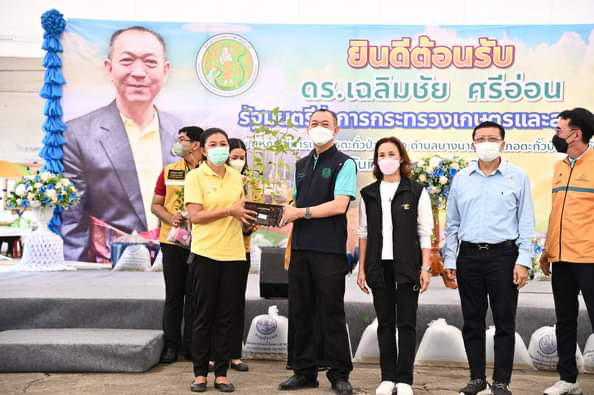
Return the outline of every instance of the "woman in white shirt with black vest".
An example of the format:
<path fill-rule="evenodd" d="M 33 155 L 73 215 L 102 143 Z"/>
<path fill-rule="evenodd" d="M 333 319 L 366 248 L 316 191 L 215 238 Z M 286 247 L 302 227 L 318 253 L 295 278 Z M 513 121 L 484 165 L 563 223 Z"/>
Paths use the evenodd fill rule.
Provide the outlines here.
<path fill-rule="evenodd" d="M 430 250 L 433 222 L 430 198 L 423 186 L 409 178 L 412 166 L 402 142 L 395 137 L 385 137 L 376 142 L 373 160 L 374 167 L 373 172 L 376 181 L 362 189 L 359 210 L 359 231 L 360 265 L 357 283 L 363 292 L 369 293 L 366 284 L 371 288 L 378 321 L 377 333 L 380 353 L 381 383 L 376 390 L 376 395 L 391 394 L 395 388 L 399 395 L 413 394 L 412 388 L 416 338 L 416 317 L 419 292 L 424 292 L 428 288 L 431 278 Z M 398 327 L 398 348 L 395 339 L 396 327 Z"/>

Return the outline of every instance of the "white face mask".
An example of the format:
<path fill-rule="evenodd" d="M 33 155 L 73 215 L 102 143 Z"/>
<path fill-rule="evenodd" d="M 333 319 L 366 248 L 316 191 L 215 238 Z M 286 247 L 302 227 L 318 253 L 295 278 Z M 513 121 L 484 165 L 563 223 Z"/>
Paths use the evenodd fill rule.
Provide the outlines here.
<path fill-rule="evenodd" d="M 229 161 L 229 165 L 236 170 L 240 172 L 242 171 L 245 165 L 245 160 L 237 159 L 233 160 L 231 160 Z"/>
<path fill-rule="evenodd" d="M 489 142 L 484 142 L 482 143 L 475 144 L 476 153 L 479 159 L 483 161 L 488 162 L 495 160 L 500 157 L 500 149 L 501 143 Z"/>
<path fill-rule="evenodd" d="M 315 145 L 323 145 L 329 142 L 333 139 L 334 135 L 333 131 L 330 130 L 321 126 L 317 126 L 308 130 L 308 134 L 310 138 Z"/>

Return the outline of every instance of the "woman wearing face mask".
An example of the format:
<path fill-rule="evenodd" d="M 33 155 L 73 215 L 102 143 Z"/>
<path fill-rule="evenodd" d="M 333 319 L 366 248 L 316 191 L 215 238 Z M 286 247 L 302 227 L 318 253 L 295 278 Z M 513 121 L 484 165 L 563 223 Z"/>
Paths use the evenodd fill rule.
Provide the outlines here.
<path fill-rule="evenodd" d="M 412 389 L 416 334 L 416 316 L 419 292 L 427 291 L 431 278 L 430 248 L 433 224 L 430 197 L 422 185 L 410 179 L 411 163 L 402 142 L 393 136 L 379 139 L 375 147 L 373 162 L 375 182 L 362 189 L 359 210 L 359 233 L 360 265 L 357 283 L 363 292 L 369 293 L 366 284 L 371 288 L 378 321 L 377 333 L 380 353 L 381 383 L 375 393 L 390 395 L 396 389 L 399 395 L 413 394 Z M 395 340 L 395 328 L 398 327 L 398 347 Z"/>
<path fill-rule="evenodd" d="M 170 363 L 175 361 L 182 342 L 181 335 L 182 316 L 186 316 L 185 323 L 183 344 L 186 357 L 190 358 L 191 340 L 191 307 L 189 302 L 190 298 L 186 288 L 186 284 L 188 268 L 187 261 L 189 253 L 189 246 L 182 246 L 177 242 L 169 239 L 170 230 L 174 227 L 181 227 L 186 220 L 182 214 L 183 202 L 183 187 L 185 178 L 188 172 L 198 166 L 202 160 L 199 141 L 203 130 L 196 126 L 188 126 L 180 129 L 177 140 L 172 149 L 173 153 L 181 159 L 174 163 L 166 166 L 159 176 L 152 201 L 151 212 L 160 219 L 160 242 L 163 259 L 163 271 L 165 283 L 165 304 L 163 312 L 163 329 L 165 340 L 165 348 L 160 360 L 165 363 Z"/>
<path fill-rule="evenodd" d="M 243 238 L 246 254 L 246 263 L 242 268 L 239 306 L 233 326 L 233 332 L 231 336 L 231 362 L 230 367 L 236 371 L 245 372 L 249 370 L 249 366 L 241 360 L 244 328 L 245 312 L 245 295 L 250 265 L 250 249 L 251 235 L 255 228 L 253 227 L 244 227 L 243 234 Z M 243 175 L 247 169 L 247 150 L 243 141 L 237 138 L 229 138 L 229 147 L 230 151 L 228 160 L 228 164 Z M 247 184 L 244 177 L 244 193 L 248 196 Z"/>
<path fill-rule="evenodd" d="M 246 226 L 253 221 L 255 213 L 244 208 L 244 191 L 242 178 L 240 174 L 225 164 L 229 156 L 229 143 L 227 135 L 222 129 L 212 128 L 204 132 L 201 139 L 203 153 L 206 157 L 205 163 L 188 174 L 185 184 L 185 202 L 192 225 L 191 265 L 194 312 L 192 344 L 192 354 L 195 379 L 191 386 L 192 392 L 205 392 L 207 388 L 207 379 L 209 355 L 214 358 L 215 388 L 222 392 L 234 392 L 234 387 L 226 377 L 231 357 L 232 328 L 239 303 L 241 286 L 241 273 L 245 270 L 246 258 L 243 241 L 242 224 Z"/>

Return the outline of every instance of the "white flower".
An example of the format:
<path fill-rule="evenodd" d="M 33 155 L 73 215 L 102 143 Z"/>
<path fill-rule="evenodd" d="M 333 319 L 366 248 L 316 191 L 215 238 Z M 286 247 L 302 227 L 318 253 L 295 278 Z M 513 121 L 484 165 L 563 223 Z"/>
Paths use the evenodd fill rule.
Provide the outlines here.
<path fill-rule="evenodd" d="M 16 188 L 15 190 L 15 194 L 18 196 L 25 196 L 26 192 L 26 188 L 24 184 L 19 184 Z"/>
<path fill-rule="evenodd" d="M 454 162 L 454 163 L 451 164 L 450 167 L 452 169 L 458 170 L 459 169 L 459 165 L 458 164 Z"/>
<path fill-rule="evenodd" d="M 442 185 L 444 185 L 448 183 L 448 178 L 445 176 L 441 176 L 439 179 L 439 183 Z"/>
<path fill-rule="evenodd" d="M 35 189 L 40 189 L 43 185 L 44 184 L 37 182 L 39 183 L 35 183 L 34 186 Z"/>
<path fill-rule="evenodd" d="M 435 194 L 439 194 L 441 192 L 441 188 L 439 187 L 434 187 L 433 189 L 433 193 Z"/>
<path fill-rule="evenodd" d="M 441 165 L 442 159 L 436 156 L 434 158 L 433 156 L 429 162 L 429 163 L 432 168 L 435 168 Z"/>
<path fill-rule="evenodd" d="M 67 178 L 63 178 L 60 180 L 60 184 L 65 187 L 67 187 L 71 185 L 70 179 L 69 181 Z"/>
<path fill-rule="evenodd" d="M 420 174 L 418 178 L 419 182 L 423 183 L 424 182 L 427 180 L 427 176 L 426 178 L 425 174 Z"/>
<path fill-rule="evenodd" d="M 33 208 L 37 208 L 41 206 L 41 202 L 37 200 L 32 200 L 31 203 L 31 207 Z"/>
<path fill-rule="evenodd" d="M 22 199 L 16 199 L 16 206 L 19 207 L 20 207 L 22 203 Z"/>
<path fill-rule="evenodd" d="M 42 181 L 45 182 L 46 182 L 51 178 L 52 174 L 48 172 L 42 172 L 40 175 Z"/>
<path fill-rule="evenodd" d="M 46 194 L 48 198 L 55 202 L 57 199 L 57 194 L 55 190 L 51 189 L 46 191 Z"/>
<path fill-rule="evenodd" d="M 28 193 L 27 198 L 30 202 L 31 201 L 35 200 L 35 195 L 32 193 Z"/>
<path fill-rule="evenodd" d="M 428 165 L 423 167 L 423 171 L 427 174 L 429 174 L 433 173 L 433 167 L 432 167 Z"/>

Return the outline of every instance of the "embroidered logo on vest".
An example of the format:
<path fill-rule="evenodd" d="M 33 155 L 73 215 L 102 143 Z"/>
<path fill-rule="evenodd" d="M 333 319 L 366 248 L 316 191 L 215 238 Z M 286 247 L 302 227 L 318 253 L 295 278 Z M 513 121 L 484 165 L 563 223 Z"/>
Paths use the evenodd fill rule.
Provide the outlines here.
<path fill-rule="evenodd" d="M 331 176 L 332 172 L 331 168 L 324 168 L 323 170 L 322 168 L 321 176 L 324 178 L 329 178 Z"/>

